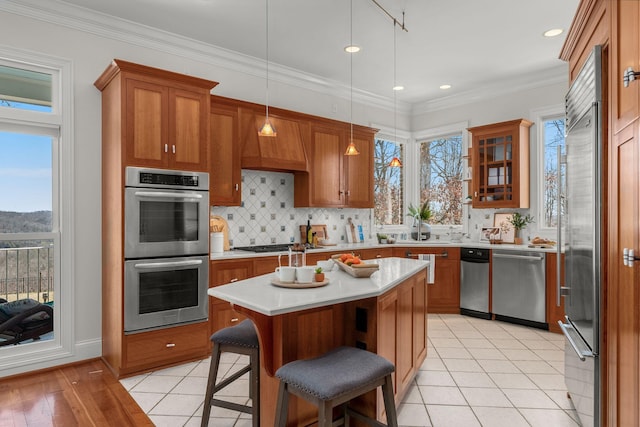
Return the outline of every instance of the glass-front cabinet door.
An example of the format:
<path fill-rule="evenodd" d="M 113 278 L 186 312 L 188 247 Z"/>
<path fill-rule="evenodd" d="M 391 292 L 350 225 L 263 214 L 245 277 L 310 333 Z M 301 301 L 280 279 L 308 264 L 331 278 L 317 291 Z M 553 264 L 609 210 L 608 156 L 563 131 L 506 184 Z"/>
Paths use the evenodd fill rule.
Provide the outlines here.
<path fill-rule="evenodd" d="M 476 127 L 468 129 L 472 136 L 472 204 L 474 208 L 529 208 L 529 128 L 533 123 L 523 119 L 517 120 Z"/>

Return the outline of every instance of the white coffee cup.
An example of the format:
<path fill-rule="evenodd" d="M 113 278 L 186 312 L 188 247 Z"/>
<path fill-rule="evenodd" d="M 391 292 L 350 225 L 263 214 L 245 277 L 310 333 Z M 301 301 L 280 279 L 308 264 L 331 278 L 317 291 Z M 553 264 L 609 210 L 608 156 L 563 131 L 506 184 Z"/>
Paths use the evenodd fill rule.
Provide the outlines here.
<path fill-rule="evenodd" d="M 315 267 L 311 266 L 306 266 L 304 267 L 297 267 L 296 270 L 296 279 L 298 283 L 311 283 L 313 280 L 314 275 L 315 271 Z"/>
<path fill-rule="evenodd" d="M 296 267 L 280 266 L 275 269 L 276 275 L 281 282 L 286 283 L 293 283 L 296 278 Z"/>

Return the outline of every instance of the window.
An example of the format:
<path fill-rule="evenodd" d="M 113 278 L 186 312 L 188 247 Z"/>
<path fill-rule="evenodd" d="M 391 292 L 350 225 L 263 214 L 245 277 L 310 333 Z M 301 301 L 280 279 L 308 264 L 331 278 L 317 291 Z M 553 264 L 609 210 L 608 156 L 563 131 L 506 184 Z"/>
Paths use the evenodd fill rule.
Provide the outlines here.
<path fill-rule="evenodd" d="M 462 154 L 463 150 L 463 140 L 462 133 L 434 138 L 419 143 L 420 158 L 419 169 L 419 191 L 420 203 L 428 202 L 432 215 L 429 223 L 438 225 L 455 226 L 462 225 L 463 220 L 462 215 L 463 189 L 462 184 L 464 166 Z"/>
<path fill-rule="evenodd" d="M 72 246 L 73 224 L 72 197 L 72 147 L 71 102 L 73 98 L 71 80 L 71 62 L 47 56 L 40 56 L 10 48 L 0 48 L 0 192 L 0 297 L 9 301 L 30 298 L 51 305 L 54 311 L 53 330 L 36 341 L 26 341 L 17 346 L 0 346 L 0 369 L 10 373 L 18 373 L 54 360 L 72 357 L 74 353 L 73 308 Z"/>
<path fill-rule="evenodd" d="M 398 158 L 404 164 L 403 148 L 402 144 L 397 143 L 384 139 L 376 138 L 375 142 L 374 161 L 374 198 L 375 204 L 374 213 L 375 223 L 379 225 L 403 225 L 403 198 L 404 194 L 403 187 L 403 167 L 390 164 L 394 158 Z"/>
<path fill-rule="evenodd" d="M 557 225 L 558 213 L 558 197 L 561 202 L 560 209 L 564 213 L 565 203 L 565 199 L 560 186 L 561 178 L 564 173 L 564 168 L 558 164 L 558 146 L 564 151 L 564 144 L 565 124 L 563 115 L 544 117 L 538 121 L 541 125 L 539 138 L 541 138 L 541 178 L 539 181 L 539 186 L 541 190 L 541 197 L 540 216 L 542 219 L 541 228 L 555 228 Z"/>

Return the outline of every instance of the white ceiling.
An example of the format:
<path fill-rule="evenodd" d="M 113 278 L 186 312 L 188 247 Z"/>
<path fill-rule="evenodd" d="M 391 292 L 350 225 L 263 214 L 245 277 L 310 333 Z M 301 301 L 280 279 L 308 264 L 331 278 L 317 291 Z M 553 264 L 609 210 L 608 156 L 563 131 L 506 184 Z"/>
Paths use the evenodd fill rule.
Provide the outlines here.
<path fill-rule="evenodd" d="M 396 81 L 407 89 L 397 93 L 397 101 L 415 104 L 456 96 L 503 82 L 511 84 L 530 84 L 545 75 L 567 73 L 566 63 L 557 58 L 580 0 L 376 0 L 399 20 L 404 9 L 407 33 L 396 27 Z M 65 0 L 69 3 L 170 32 L 264 60 L 266 51 L 265 30 L 265 0 Z M 350 41 L 350 0 L 269 0 L 269 61 L 345 85 L 350 85 L 350 56 L 342 50 Z M 362 51 L 353 56 L 353 86 L 359 90 L 383 97 L 393 98 L 392 88 L 394 80 L 393 55 L 394 24 L 371 0 L 353 0 L 353 43 L 362 46 Z M 552 28 L 561 28 L 566 31 L 557 38 L 544 38 L 541 33 Z M 443 84 L 453 85 L 447 92 L 438 88 Z"/>

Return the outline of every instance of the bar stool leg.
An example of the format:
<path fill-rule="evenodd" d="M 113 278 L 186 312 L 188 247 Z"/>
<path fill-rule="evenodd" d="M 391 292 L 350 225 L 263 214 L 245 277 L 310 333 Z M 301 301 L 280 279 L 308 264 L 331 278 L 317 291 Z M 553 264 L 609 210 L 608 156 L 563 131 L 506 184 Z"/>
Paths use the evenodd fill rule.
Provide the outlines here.
<path fill-rule="evenodd" d="M 319 403 L 318 412 L 319 416 L 318 423 L 318 427 L 332 427 L 333 410 L 332 412 L 333 407 L 330 401 L 320 401 Z"/>
<path fill-rule="evenodd" d="M 212 350 L 211 363 L 209 375 L 205 397 L 205 403 L 204 405 L 201 423 L 201 427 L 205 427 L 208 426 L 209 419 L 211 411 L 211 399 L 213 398 L 216 379 L 219 366 L 221 351 L 220 346 L 215 342 Z"/>
<path fill-rule="evenodd" d="M 252 423 L 253 427 L 260 427 L 260 391 L 259 387 L 260 369 L 259 363 L 260 359 L 259 354 L 259 350 L 252 350 L 250 357 L 251 370 L 250 375 L 250 394 L 252 401 Z"/>
<path fill-rule="evenodd" d="M 286 383 L 284 381 L 280 381 L 278 393 L 276 412 L 275 419 L 275 427 L 285 427 L 287 420 L 289 398 L 289 394 Z"/>
<path fill-rule="evenodd" d="M 385 382 L 382 386 L 382 390 L 388 427 L 398 427 L 396 410 L 393 392 L 393 388 L 391 375 L 387 375 L 385 378 Z"/>

